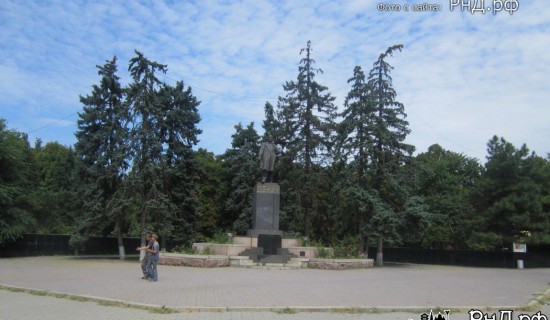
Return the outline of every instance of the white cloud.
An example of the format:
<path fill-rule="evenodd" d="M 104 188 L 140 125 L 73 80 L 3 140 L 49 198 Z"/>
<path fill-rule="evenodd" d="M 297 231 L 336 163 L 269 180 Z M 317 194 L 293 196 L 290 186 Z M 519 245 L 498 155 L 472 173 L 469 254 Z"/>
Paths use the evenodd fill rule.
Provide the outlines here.
<path fill-rule="evenodd" d="M 519 146 L 523 143 L 543 156 L 550 150 L 550 144 L 545 137 L 550 130 L 547 87 L 550 71 L 548 8 L 541 2 L 523 2 L 515 14 L 472 14 L 456 10 L 451 13 L 445 4 L 442 12 L 379 12 L 374 1 L 242 1 L 238 2 L 192 1 L 109 2 L 105 1 L 63 2 L 48 3 L 10 0 L 0 3 L 0 86 L 0 116 L 6 116 L 9 124 L 17 123 L 20 130 L 29 131 L 39 128 L 39 119 L 58 119 L 82 109 L 77 96 L 88 94 L 92 85 L 98 82 L 96 66 L 117 55 L 121 80 L 129 82 L 128 63 L 136 48 L 150 59 L 168 65 L 167 82 L 181 80 L 194 87 L 193 92 L 201 102 L 201 145 L 219 154 L 229 147 L 234 124 L 254 122 L 260 132 L 265 100 L 276 105 L 278 95 L 284 95 L 282 86 L 285 81 L 295 80 L 300 59 L 299 51 L 311 39 L 316 66 L 325 71 L 316 77 L 337 99 L 340 106 L 348 90 L 347 80 L 352 76 L 354 65 L 361 65 L 367 73 L 378 55 L 392 44 L 403 44 L 405 49 L 387 60 L 394 66 L 393 77 L 399 100 L 404 103 L 412 132 L 407 139 L 422 153 L 433 143 L 484 160 L 487 141 L 496 133 Z M 75 120 L 72 126 L 34 132 L 38 137 L 73 143 L 76 124 Z"/>

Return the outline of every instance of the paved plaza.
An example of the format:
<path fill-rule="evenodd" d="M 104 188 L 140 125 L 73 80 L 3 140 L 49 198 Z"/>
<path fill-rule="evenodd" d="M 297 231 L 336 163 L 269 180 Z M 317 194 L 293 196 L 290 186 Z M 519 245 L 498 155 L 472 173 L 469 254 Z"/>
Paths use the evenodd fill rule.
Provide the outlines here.
<path fill-rule="evenodd" d="M 420 313 L 451 308 L 451 319 L 470 319 L 469 310 L 474 309 L 514 310 L 514 319 L 521 313 L 530 314 L 540 311 L 550 317 L 550 306 L 537 306 L 536 310 L 518 311 L 549 288 L 550 269 L 503 269 L 436 266 L 386 266 L 381 268 L 337 271 L 306 269 L 282 270 L 274 269 L 222 268 L 205 269 L 168 266 L 159 266 L 159 281 L 151 283 L 140 279 L 141 271 L 138 261 L 73 257 L 0 258 L 0 319 L 239 319 L 420 319 Z M 170 314 L 157 313 L 162 307 L 179 312 Z M 148 307 L 156 308 L 157 312 L 146 311 Z"/>

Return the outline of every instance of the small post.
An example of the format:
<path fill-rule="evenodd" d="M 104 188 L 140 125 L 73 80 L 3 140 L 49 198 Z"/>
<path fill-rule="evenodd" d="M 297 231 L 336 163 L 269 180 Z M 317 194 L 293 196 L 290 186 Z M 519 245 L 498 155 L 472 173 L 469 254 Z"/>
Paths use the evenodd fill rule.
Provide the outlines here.
<path fill-rule="evenodd" d="M 527 245 L 524 243 L 513 243 L 513 252 L 516 253 L 526 253 L 527 251 Z M 522 259 L 518 259 L 517 262 L 517 269 L 523 269 L 524 267 L 524 260 Z"/>

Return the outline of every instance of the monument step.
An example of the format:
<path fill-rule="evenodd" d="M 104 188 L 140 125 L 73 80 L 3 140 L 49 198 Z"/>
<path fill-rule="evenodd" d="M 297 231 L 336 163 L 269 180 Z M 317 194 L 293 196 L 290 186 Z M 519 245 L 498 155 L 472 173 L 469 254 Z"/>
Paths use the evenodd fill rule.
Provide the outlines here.
<path fill-rule="evenodd" d="M 290 263 L 286 264 L 270 263 L 262 264 L 258 263 L 254 263 L 251 265 L 242 265 L 238 267 L 257 269 L 269 269 L 288 270 L 299 269 L 303 268 L 301 264 Z"/>
<path fill-rule="evenodd" d="M 263 248 L 259 247 L 254 247 L 247 249 L 240 253 L 239 255 L 241 256 L 245 256 L 249 257 L 249 259 L 256 261 L 258 260 L 258 256 L 263 254 Z"/>
<path fill-rule="evenodd" d="M 273 258 L 273 256 L 270 256 L 270 262 L 266 262 L 266 260 L 263 262 L 254 261 L 247 256 L 235 256 L 231 258 L 231 266 L 234 267 L 250 268 L 257 269 L 277 269 L 281 270 L 298 269 L 302 268 L 307 267 L 307 263 L 308 259 L 292 257 L 285 262 L 274 262 L 278 258 Z"/>
<path fill-rule="evenodd" d="M 297 268 L 307 267 L 308 265 L 309 259 L 300 258 L 292 257 L 288 263 L 287 261 L 287 265 L 294 266 L 299 267 Z"/>
<path fill-rule="evenodd" d="M 253 266 L 257 263 L 247 257 L 248 256 L 233 256 L 231 257 L 230 258 L 230 266 L 241 267 Z"/>
<path fill-rule="evenodd" d="M 267 270 L 292 270 L 301 269 L 301 267 L 295 266 L 290 266 L 286 265 L 282 266 L 278 265 L 266 264 L 268 265 L 263 265 L 247 266 L 243 267 L 246 268 L 254 269 Z"/>
<path fill-rule="evenodd" d="M 294 256 L 289 254 L 275 255 L 266 255 L 262 254 L 250 253 L 256 250 L 248 250 L 240 254 L 242 255 L 238 256 L 239 263 L 235 262 L 235 265 L 240 265 L 247 264 L 249 260 L 255 264 L 262 265 L 270 264 L 281 265 L 291 265 L 302 266 L 302 259 L 297 258 Z"/>
<path fill-rule="evenodd" d="M 277 248 L 277 255 L 283 255 L 290 256 L 294 257 L 293 256 L 290 252 L 288 248 Z"/>
<path fill-rule="evenodd" d="M 289 261 L 290 261 L 293 256 L 289 255 L 258 255 L 258 259 L 257 262 L 261 264 L 265 264 L 269 263 L 276 264 L 285 264 Z"/>
<path fill-rule="evenodd" d="M 264 251 L 262 247 L 253 247 L 245 250 L 239 255 L 244 256 L 246 256 L 254 254 L 258 255 L 259 254 L 263 254 L 263 250 Z"/>

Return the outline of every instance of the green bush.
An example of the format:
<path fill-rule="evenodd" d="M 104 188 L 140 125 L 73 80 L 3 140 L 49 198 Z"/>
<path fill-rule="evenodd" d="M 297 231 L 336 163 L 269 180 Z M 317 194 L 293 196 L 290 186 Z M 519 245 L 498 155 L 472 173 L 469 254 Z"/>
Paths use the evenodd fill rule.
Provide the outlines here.
<path fill-rule="evenodd" d="M 502 236 L 492 232 L 474 232 L 466 243 L 468 247 L 472 250 L 479 251 L 489 251 L 494 250 L 495 247 L 502 245 L 503 241 Z"/>
<path fill-rule="evenodd" d="M 332 249 L 327 248 L 322 244 L 317 242 L 313 244 L 318 249 L 318 257 L 322 259 L 349 259 L 364 258 L 364 255 L 360 251 L 358 246 L 356 237 L 348 236 L 341 240 L 334 242 L 331 246 Z"/>
<path fill-rule="evenodd" d="M 346 259 L 361 258 L 362 254 L 359 250 L 356 237 L 349 236 L 337 242 L 333 246 L 333 254 L 334 258 L 344 258 Z"/>
<path fill-rule="evenodd" d="M 217 231 L 207 242 L 209 243 L 222 244 L 229 244 L 230 242 L 227 234 L 230 232 L 221 231 Z"/>
<path fill-rule="evenodd" d="M 322 259 L 329 259 L 334 258 L 332 250 L 329 250 L 323 246 L 319 246 L 317 247 L 318 251 L 318 257 Z"/>
<path fill-rule="evenodd" d="M 198 254 L 197 250 L 191 246 L 190 246 L 178 245 L 180 246 L 175 246 L 172 250 L 172 252 L 176 253 L 189 254 Z"/>

